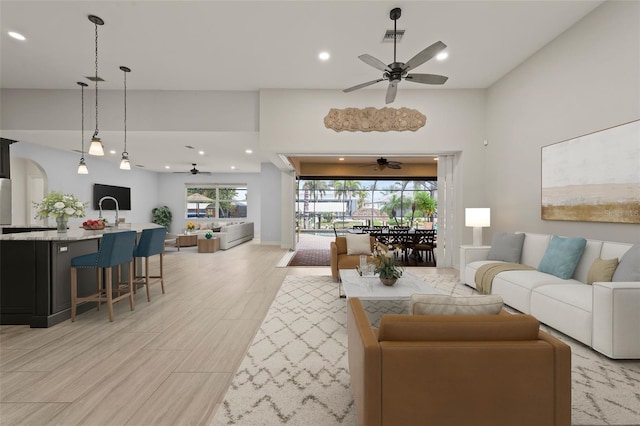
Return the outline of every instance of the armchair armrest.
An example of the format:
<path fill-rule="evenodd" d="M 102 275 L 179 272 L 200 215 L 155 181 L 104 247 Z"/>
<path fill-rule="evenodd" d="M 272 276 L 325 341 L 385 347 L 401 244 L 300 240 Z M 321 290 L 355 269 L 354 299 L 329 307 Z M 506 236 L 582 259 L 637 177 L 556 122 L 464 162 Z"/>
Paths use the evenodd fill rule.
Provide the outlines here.
<path fill-rule="evenodd" d="M 367 425 L 381 425 L 381 404 L 382 400 L 381 377 L 381 360 L 380 347 L 376 335 L 371 326 L 367 315 L 359 299 L 353 298 L 348 300 L 347 313 L 348 359 L 349 371 L 351 378 L 351 386 L 355 404 L 358 424 Z"/>
<path fill-rule="evenodd" d="M 339 280 L 338 257 L 338 253 L 337 246 L 335 242 L 331 242 L 330 245 L 330 261 L 332 277 L 333 277 L 334 281 L 338 281 Z"/>

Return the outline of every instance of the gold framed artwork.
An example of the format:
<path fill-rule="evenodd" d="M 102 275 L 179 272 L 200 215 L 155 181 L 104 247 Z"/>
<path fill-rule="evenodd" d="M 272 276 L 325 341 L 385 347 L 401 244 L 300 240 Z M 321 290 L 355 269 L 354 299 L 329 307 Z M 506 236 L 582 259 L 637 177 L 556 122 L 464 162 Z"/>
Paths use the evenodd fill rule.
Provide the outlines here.
<path fill-rule="evenodd" d="M 640 119 L 631 122 L 575 138 L 542 147 L 541 158 L 541 214 L 543 220 L 557 220 L 625 223 L 640 223 Z"/>

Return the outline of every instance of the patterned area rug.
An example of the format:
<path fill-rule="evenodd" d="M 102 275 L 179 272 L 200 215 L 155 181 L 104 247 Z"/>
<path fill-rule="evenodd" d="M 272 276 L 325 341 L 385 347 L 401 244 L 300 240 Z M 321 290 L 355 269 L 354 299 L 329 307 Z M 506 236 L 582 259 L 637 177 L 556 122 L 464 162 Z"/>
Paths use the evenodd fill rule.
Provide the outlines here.
<path fill-rule="evenodd" d="M 345 300 L 337 298 L 337 285 L 329 277 L 307 276 L 287 276 L 255 338 L 237 372 L 221 406 L 215 416 L 213 425 L 312 425 L 316 426 L 344 424 L 356 425 L 347 361 L 346 314 Z M 559 333 L 545 328 L 549 332 L 572 346 L 573 425 L 640 425 L 640 361 L 613 361 Z M 474 290 L 459 283 L 454 275 L 430 275 L 421 276 L 425 282 L 450 294 L 457 295 L 473 294 Z M 404 302 L 366 302 L 365 307 L 373 324 L 384 314 L 405 312 L 406 308 Z M 466 397 L 461 395 L 461 409 Z"/>
<path fill-rule="evenodd" d="M 291 260 L 288 266 L 330 266 L 330 249 L 299 249 Z"/>

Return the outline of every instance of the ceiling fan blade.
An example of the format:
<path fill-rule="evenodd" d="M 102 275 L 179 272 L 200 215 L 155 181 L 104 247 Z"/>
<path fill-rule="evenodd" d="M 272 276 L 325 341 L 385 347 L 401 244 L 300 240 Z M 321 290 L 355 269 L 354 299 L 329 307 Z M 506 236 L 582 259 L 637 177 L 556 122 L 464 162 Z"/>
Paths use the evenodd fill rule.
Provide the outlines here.
<path fill-rule="evenodd" d="M 385 100 L 386 104 L 392 103 L 395 99 L 397 91 L 397 81 L 390 81 L 387 91 Z"/>
<path fill-rule="evenodd" d="M 378 80 L 373 80 L 368 82 L 357 85 L 343 90 L 345 93 L 360 89 L 379 82 L 385 80 L 383 79 L 376 79 Z"/>
<path fill-rule="evenodd" d="M 364 54 L 359 56 L 359 60 L 360 59 L 364 62 L 373 67 L 384 72 L 385 71 L 390 71 L 390 70 L 387 65 L 378 59 L 368 54 Z"/>
<path fill-rule="evenodd" d="M 449 78 L 446 76 L 431 74 L 408 74 L 404 80 L 418 83 L 429 84 L 444 84 Z"/>
<path fill-rule="evenodd" d="M 401 167 L 400 163 L 389 162 L 391 163 L 387 164 L 387 167 L 391 169 L 401 169 Z"/>
<path fill-rule="evenodd" d="M 417 67 L 435 56 L 447 47 L 445 44 L 439 41 L 426 48 L 417 54 L 406 63 L 403 68 L 406 72 Z"/>

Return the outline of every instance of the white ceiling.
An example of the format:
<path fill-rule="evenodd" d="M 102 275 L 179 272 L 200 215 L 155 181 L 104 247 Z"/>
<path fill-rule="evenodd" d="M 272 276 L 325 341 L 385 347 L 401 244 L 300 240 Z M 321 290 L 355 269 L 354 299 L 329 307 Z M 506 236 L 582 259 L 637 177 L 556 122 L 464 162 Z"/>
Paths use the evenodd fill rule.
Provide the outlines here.
<path fill-rule="evenodd" d="M 598 1 L 240 1 L 58 1 L 2 0 L 0 4 L 1 44 L 0 84 L 2 88 L 77 89 L 76 80 L 94 74 L 94 25 L 86 19 L 89 14 L 100 16 L 106 23 L 99 28 L 99 63 L 102 89 L 121 90 L 122 73 L 117 67 L 124 64 L 134 70 L 128 77 L 128 90 L 192 90 L 341 89 L 381 77 L 382 73 L 358 60 L 357 56 L 367 52 L 386 63 L 392 62 L 394 45 L 381 42 L 384 32 L 394 27 L 388 12 L 395 7 L 403 8 L 397 27 L 407 31 L 398 46 L 397 59 L 403 63 L 424 48 L 441 39 L 448 47 L 449 59 L 439 62 L 434 59 L 417 68 L 415 72 L 448 75 L 449 79 L 442 89 L 487 88 L 602 3 Z M 150 169 L 160 169 L 178 154 L 155 149 L 145 153 L 154 164 Z M 398 90 L 417 90 L 434 86 L 403 82 Z M 28 41 L 20 42 L 8 37 L 7 31 L 17 31 L 26 36 Z M 331 60 L 321 63 L 316 56 L 323 50 L 330 52 Z M 385 82 L 370 86 L 384 93 Z M 259 169 L 260 154 L 253 159 Z M 69 138 L 60 137 L 61 145 Z"/>

